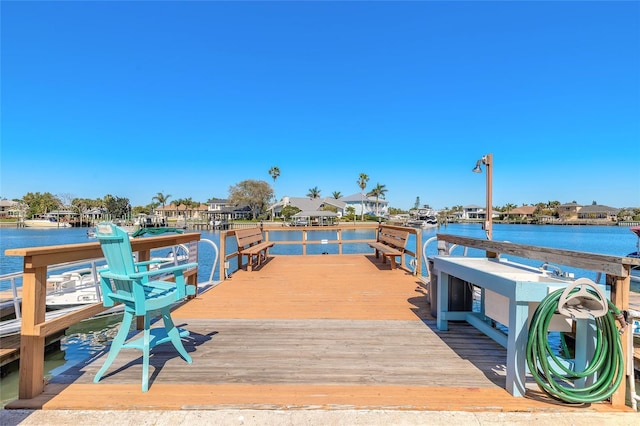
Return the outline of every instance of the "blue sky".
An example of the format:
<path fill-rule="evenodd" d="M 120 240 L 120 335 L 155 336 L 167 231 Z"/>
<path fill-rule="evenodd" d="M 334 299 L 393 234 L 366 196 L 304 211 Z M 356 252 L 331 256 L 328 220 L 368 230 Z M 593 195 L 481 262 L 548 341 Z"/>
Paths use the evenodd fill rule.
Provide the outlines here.
<path fill-rule="evenodd" d="M 227 197 L 230 186 L 248 178 L 274 183 L 267 170 L 277 165 L 282 173 L 275 183 L 276 196 L 305 196 L 310 188 L 319 187 L 322 196 L 357 194 L 359 173 L 369 175 L 368 191 L 378 183 L 386 186 L 389 206 L 409 209 L 417 199 L 436 208 L 485 203 L 485 176 L 470 172 L 478 159 L 489 152 L 494 155 L 493 200 L 495 206 L 553 201 L 603 204 L 615 207 L 640 206 L 640 2 L 479 2 L 266 2 L 146 1 L 126 2 L 1 2 L 1 198 L 19 198 L 28 192 L 48 192 L 94 199 L 109 194 L 129 198 L 133 205 L 147 205 L 158 192 L 198 201 Z"/>

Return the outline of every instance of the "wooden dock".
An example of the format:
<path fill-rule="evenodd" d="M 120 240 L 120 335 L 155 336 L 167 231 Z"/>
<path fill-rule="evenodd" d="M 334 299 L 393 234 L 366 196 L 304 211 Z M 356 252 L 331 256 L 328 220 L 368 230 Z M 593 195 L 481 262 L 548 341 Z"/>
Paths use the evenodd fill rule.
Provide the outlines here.
<path fill-rule="evenodd" d="M 168 344 L 152 350 L 150 391 L 141 393 L 141 364 L 140 351 L 123 350 L 101 382 L 96 384 L 91 381 L 104 359 L 104 353 L 54 378 L 36 398 L 13 401 L 7 408 L 122 410 L 251 409 L 360 409 L 522 412 L 618 412 L 632 409 L 604 403 L 568 405 L 552 400 L 539 391 L 531 379 L 525 398 L 512 397 L 505 389 L 506 350 L 467 323 L 452 323 L 448 332 L 439 332 L 430 312 L 426 290 L 422 282 L 402 268 L 391 270 L 372 255 L 320 255 L 316 256 L 275 256 L 253 272 L 238 271 L 218 286 L 188 302 L 174 311 L 174 321 L 192 332 L 185 345 L 193 358 L 193 364 L 186 364 Z"/>

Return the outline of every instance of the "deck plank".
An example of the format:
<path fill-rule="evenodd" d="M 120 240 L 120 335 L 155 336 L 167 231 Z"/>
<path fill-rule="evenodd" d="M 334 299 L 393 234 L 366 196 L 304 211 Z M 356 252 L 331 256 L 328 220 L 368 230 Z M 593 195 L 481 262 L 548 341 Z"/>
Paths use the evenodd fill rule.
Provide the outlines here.
<path fill-rule="evenodd" d="M 431 315 L 424 286 L 417 277 L 400 268 L 392 271 L 373 256 L 275 256 L 259 269 L 252 272 L 239 271 L 226 281 L 175 310 L 174 320 L 192 332 L 184 341 L 194 363 L 187 365 L 168 344 L 152 350 L 150 391 L 141 393 L 141 360 L 139 351 L 123 350 L 99 384 L 91 383 L 104 358 L 102 354 L 55 377 L 39 398 L 11 403 L 10 408 L 76 409 L 203 409 L 238 408 L 271 409 L 358 408 L 479 411 L 621 411 L 605 403 L 572 406 L 556 403 L 540 393 L 532 382 L 525 398 L 514 398 L 505 391 L 506 350 L 466 323 L 451 322 L 449 332 L 438 331 Z"/>

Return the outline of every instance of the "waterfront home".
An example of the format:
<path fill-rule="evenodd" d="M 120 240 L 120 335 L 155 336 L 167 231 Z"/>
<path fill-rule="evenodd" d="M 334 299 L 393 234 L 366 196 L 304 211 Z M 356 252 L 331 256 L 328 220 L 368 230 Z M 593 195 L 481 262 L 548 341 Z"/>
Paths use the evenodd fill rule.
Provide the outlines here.
<path fill-rule="evenodd" d="M 566 203 L 561 205 L 557 207 L 557 213 L 559 218 L 565 220 L 576 220 L 578 216 L 578 212 L 581 207 L 582 206 L 574 202 Z"/>
<path fill-rule="evenodd" d="M 484 220 L 486 217 L 486 207 L 475 205 L 468 205 L 464 206 L 462 211 L 456 213 L 456 219 L 467 220 Z M 501 212 L 492 211 L 492 218 L 494 218 Z"/>
<path fill-rule="evenodd" d="M 88 221 L 94 222 L 94 223 L 104 219 L 107 215 L 107 209 L 103 207 L 95 207 L 95 208 L 84 210 L 82 214 L 82 218 Z"/>
<path fill-rule="evenodd" d="M 595 220 L 601 222 L 608 222 L 617 221 L 619 209 L 607 206 L 595 204 L 589 205 L 581 205 L 574 202 L 563 204 L 557 207 L 558 218 L 563 221 L 588 221 Z"/>
<path fill-rule="evenodd" d="M 273 211 L 275 217 L 281 217 L 283 208 L 290 206 L 295 207 L 302 211 L 308 212 L 313 211 L 334 210 L 339 217 L 346 216 L 348 207 L 353 207 L 355 216 L 366 215 L 384 217 L 388 216 L 388 201 L 381 198 L 363 196 L 360 192 L 347 196 L 336 199 L 332 197 L 317 198 L 301 197 L 291 197 L 285 196 L 279 201 L 270 206 L 268 210 Z"/>
<path fill-rule="evenodd" d="M 322 198 L 294 197 L 285 196 L 279 201 L 270 206 L 269 210 L 273 212 L 274 218 L 282 217 L 282 212 L 284 208 L 290 206 L 298 209 L 302 212 L 316 212 L 334 209 L 339 217 L 343 216 L 345 213 L 346 203 L 337 199 L 328 197 Z"/>
<path fill-rule="evenodd" d="M 211 198 L 207 202 L 208 207 L 207 211 L 207 215 L 209 219 L 215 221 L 230 220 L 233 218 L 233 214 L 234 206 L 230 204 L 228 199 Z"/>
<path fill-rule="evenodd" d="M 174 221 L 180 218 L 184 220 L 189 219 L 197 219 L 203 217 L 205 212 L 208 211 L 208 204 L 198 204 L 195 206 L 189 206 L 182 204 L 177 205 L 173 203 L 170 204 L 165 206 L 160 206 L 154 209 L 154 215 L 162 216 L 169 221 Z"/>
<path fill-rule="evenodd" d="M 512 219 L 520 221 L 528 221 L 533 219 L 536 208 L 535 206 L 521 206 L 508 211 L 504 212 L 504 217 L 507 219 Z"/>
<path fill-rule="evenodd" d="M 387 201 L 381 198 L 376 199 L 376 197 L 370 196 L 364 196 L 360 193 L 356 193 L 345 197 L 342 197 L 338 200 L 346 203 L 345 212 L 347 207 L 354 207 L 356 215 L 371 215 L 380 217 L 384 217 L 388 216 L 389 205 Z"/>
<path fill-rule="evenodd" d="M 589 205 L 583 206 L 579 209 L 578 214 L 578 220 L 593 220 L 591 219 L 610 221 L 617 221 L 617 216 L 620 209 L 602 205 L 592 204 L 594 205 Z"/>
<path fill-rule="evenodd" d="M 8 200 L 0 200 L 0 219 L 17 219 L 24 218 L 27 206 L 23 204 L 16 201 Z"/>

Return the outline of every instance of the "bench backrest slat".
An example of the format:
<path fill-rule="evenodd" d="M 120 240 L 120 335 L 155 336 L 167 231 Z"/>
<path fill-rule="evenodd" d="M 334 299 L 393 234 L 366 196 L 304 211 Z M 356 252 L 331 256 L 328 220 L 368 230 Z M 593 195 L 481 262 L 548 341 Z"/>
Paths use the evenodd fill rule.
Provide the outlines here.
<path fill-rule="evenodd" d="M 379 233 L 378 238 L 379 242 L 404 250 L 409 236 L 409 231 L 405 231 L 396 229 L 381 227 Z"/>
<path fill-rule="evenodd" d="M 262 231 L 258 227 L 238 230 L 236 230 L 235 233 L 238 246 L 239 249 L 255 244 L 259 243 L 263 240 Z"/>

